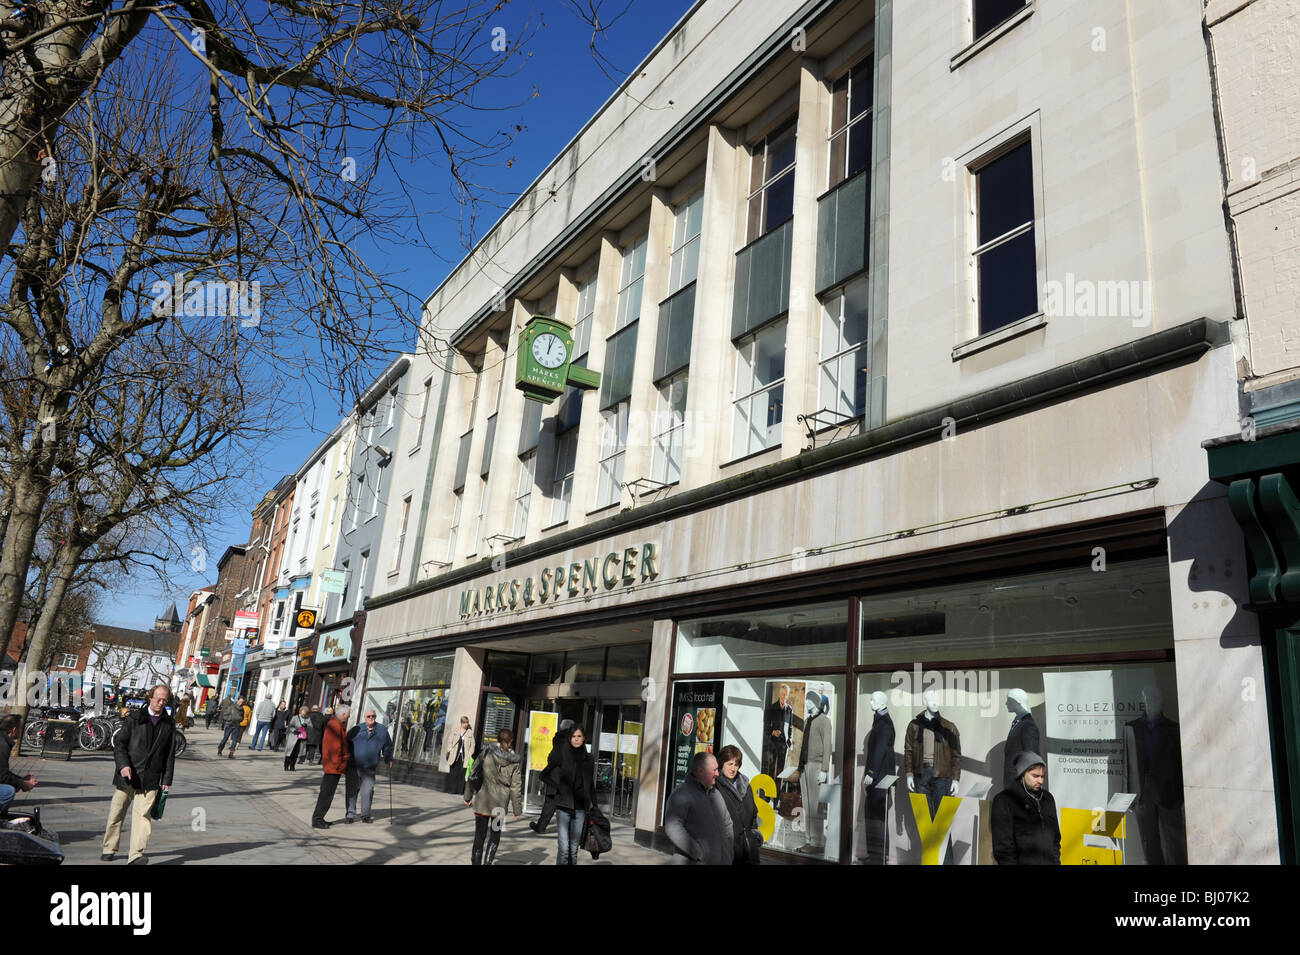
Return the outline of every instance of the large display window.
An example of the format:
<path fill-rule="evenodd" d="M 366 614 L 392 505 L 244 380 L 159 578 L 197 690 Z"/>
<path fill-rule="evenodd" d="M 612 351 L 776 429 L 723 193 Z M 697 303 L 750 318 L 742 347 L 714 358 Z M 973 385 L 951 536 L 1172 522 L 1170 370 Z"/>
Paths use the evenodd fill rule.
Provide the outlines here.
<path fill-rule="evenodd" d="M 1039 574 L 864 599 L 861 604 L 862 658 L 900 665 L 858 675 L 853 860 L 868 864 L 995 864 L 992 802 L 1003 789 L 1014 794 L 1023 784 L 1013 769 L 1018 754 L 1033 750 L 1046 761 L 1046 783 L 1056 808 L 1062 864 L 1186 864 L 1186 841 L 1177 697 L 1167 571 L 1163 559 L 1112 566 L 1110 570 Z M 963 663 L 977 654 L 1009 660 L 1007 666 Z M 1078 662 L 1079 656 L 1104 653 L 1097 663 Z M 1120 652 L 1147 659 L 1123 660 Z"/>
<path fill-rule="evenodd" d="M 374 708 L 380 720 L 388 729 L 394 741 L 394 759 L 437 766 L 445 729 L 447 700 L 454 662 L 454 653 L 371 661 L 367 669 L 364 708 Z"/>

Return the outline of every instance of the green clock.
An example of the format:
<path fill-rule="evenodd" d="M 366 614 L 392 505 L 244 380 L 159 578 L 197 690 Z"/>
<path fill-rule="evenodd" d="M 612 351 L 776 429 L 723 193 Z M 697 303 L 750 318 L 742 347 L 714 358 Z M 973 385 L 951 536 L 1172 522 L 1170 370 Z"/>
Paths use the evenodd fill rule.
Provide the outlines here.
<path fill-rule="evenodd" d="M 536 316 L 528 322 L 520 333 L 517 351 L 516 386 L 528 398 L 547 404 L 563 393 L 568 385 L 586 389 L 599 388 L 600 375 L 584 368 L 571 366 L 571 361 L 574 344 L 572 329 L 567 324 L 549 316 Z"/>

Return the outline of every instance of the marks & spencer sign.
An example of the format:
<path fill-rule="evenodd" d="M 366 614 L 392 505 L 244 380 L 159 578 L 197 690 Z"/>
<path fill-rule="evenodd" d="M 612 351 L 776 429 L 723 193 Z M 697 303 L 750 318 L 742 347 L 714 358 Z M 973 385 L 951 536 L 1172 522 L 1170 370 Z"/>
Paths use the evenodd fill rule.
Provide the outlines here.
<path fill-rule="evenodd" d="M 577 562 L 544 568 L 536 575 L 499 581 L 489 585 L 465 590 L 460 593 L 459 616 L 465 618 L 486 615 L 507 610 L 514 610 L 555 601 L 561 598 L 608 592 L 655 579 L 658 575 L 658 544 L 645 543 Z"/>

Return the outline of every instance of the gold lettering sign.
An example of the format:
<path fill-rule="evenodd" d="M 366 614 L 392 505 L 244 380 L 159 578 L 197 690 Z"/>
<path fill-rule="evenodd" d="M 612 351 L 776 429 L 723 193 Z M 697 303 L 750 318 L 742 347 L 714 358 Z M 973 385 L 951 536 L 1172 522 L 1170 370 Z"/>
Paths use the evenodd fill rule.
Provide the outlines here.
<path fill-rule="evenodd" d="M 646 542 L 638 547 L 634 546 L 557 566 L 543 568 L 538 575 L 521 578 L 504 579 L 462 590 L 459 597 L 459 616 L 463 618 L 488 615 L 507 610 L 526 610 L 537 604 L 554 603 L 566 599 L 580 599 L 589 595 L 629 588 L 655 580 L 659 574 L 659 555 L 657 542 Z M 331 649 L 328 640 L 324 649 Z"/>

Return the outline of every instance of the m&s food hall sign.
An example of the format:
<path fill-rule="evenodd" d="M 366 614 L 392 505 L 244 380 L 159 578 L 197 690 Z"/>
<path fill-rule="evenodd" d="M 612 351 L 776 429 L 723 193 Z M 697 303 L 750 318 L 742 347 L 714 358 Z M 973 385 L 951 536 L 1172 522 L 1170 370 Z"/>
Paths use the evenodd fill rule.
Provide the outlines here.
<path fill-rule="evenodd" d="M 644 543 L 581 561 L 542 569 L 540 574 L 500 581 L 494 584 L 465 590 L 460 593 L 459 616 L 464 618 L 529 607 L 534 604 L 557 600 L 565 596 L 576 597 L 594 592 L 604 592 L 655 579 L 658 575 L 658 544 Z"/>

